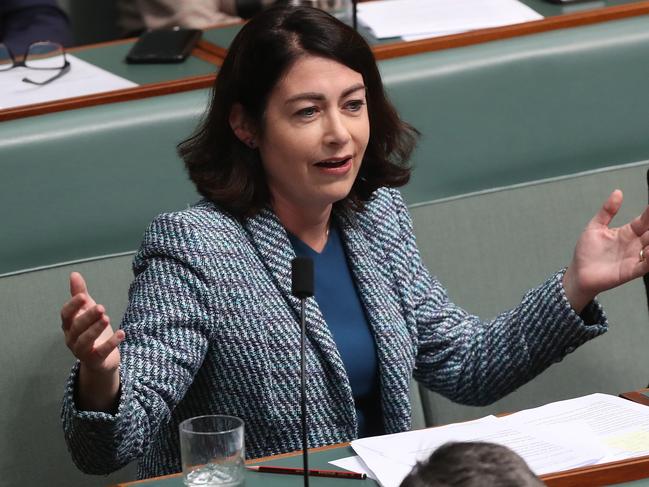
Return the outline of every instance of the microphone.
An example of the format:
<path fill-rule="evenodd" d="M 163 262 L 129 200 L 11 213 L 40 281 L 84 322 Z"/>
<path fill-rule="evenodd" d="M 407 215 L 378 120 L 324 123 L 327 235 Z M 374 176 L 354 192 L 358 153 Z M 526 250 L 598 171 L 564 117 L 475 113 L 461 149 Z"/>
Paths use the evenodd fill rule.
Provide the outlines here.
<path fill-rule="evenodd" d="M 307 257 L 296 257 L 292 262 L 292 294 L 301 300 L 301 351 L 300 355 L 301 367 L 301 414 L 302 436 L 304 486 L 309 487 L 308 464 L 307 416 L 306 393 L 306 377 L 305 354 L 306 329 L 305 314 L 305 299 L 314 295 L 314 269 L 312 259 Z"/>
<path fill-rule="evenodd" d="M 304 299 L 313 296 L 314 292 L 314 271 L 312 259 L 307 257 L 296 257 L 292 262 L 292 294 L 300 299 Z"/>

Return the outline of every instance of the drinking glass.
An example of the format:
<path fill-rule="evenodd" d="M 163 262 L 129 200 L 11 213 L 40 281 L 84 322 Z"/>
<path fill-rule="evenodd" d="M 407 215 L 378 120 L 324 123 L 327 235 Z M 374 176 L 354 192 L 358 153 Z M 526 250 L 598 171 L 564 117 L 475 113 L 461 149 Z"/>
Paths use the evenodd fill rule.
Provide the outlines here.
<path fill-rule="evenodd" d="M 242 420 L 234 416 L 220 415 L 207 415 L 188 419 L 180 423 L 179 428 L 181 456 L 184 483 L 189 487 L 231 487 L 244 485 L 244 424 Z"/>

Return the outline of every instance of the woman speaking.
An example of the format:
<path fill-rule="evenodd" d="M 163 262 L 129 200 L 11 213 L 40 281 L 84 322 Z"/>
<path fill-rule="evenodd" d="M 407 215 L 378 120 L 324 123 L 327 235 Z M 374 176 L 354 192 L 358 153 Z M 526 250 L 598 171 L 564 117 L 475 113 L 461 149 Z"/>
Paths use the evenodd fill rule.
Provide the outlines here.
<path fill-rule="evenodd" d="M 197 132 L 179 146 L 189 174 L 204 199 L 189 209 L 158 216 L 147 230 L 134 261 L 135 277 L 129 292 L 129 304 L 119 330 L 113 331 L 104 307 L 93 300 L 80 273 L 70 276 L 71 298 L 60 311 L 66 344 L 77 358 L 64 396 L 63 421 L 67 442 L 78 467 L 89 473 L 107 473 L 139 458 L 139 478 L 180 471 L 177 424 L 188 417 L 215 413 L 236 415 L 246 422 L 246 451 L 250 458 L 296 450 L 301 447 L 299 392 L 299 301 L 291 295 L 290 262 L 298 254 L 315 258 L 316 295 L 307 302 L 309 447 L 349 441 L 360 436 L 399 432 L 410 428 L 409 385 L 411 378 L 461 404 L 487 404 L 511 392 L 576 347 L 606 331 L 607 323 L 595 295 L 649 272 L 644 250 L 649 243 L 649 211 L 620 228 L 607 227 L 621 206 L 622 192 L 614 191 L 581 234 L 569 266 L 526 294 L 519 306 L 485 322 L 454 305 L 420 260 L 407 208 L 397 188 L 410 179 L 408 161 L 418 133 L 400 118 L 386 98 L 372 51 L 358 33 L 319 9 L 273 7 L 250 20 L 235 38 L 215 83 L 209 109 Z M 480 235 L 466 235 L 479 245 Z"/>

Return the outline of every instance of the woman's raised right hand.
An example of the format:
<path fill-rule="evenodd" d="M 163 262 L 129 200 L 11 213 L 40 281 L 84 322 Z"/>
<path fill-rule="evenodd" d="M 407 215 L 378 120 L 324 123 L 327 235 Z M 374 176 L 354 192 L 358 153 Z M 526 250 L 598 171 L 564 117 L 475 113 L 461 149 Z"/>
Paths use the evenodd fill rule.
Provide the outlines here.
<path fill-rule="evenodd" d="M 104 306 L 95 302 L 88 292 L 85 281 L 80 273 L 74 272 L 70 274 L 70 289 L 71 299 L 64 304 L 61 310 L 62 327 L 65 337 L 65 343 L 81 363 L 77 395 L 81 408 L 91 410 L 111 410 L 119 390 L 119 376 L 120 354 L 118 346 L 125 338 L 123 330 L 113 331 Z"/>

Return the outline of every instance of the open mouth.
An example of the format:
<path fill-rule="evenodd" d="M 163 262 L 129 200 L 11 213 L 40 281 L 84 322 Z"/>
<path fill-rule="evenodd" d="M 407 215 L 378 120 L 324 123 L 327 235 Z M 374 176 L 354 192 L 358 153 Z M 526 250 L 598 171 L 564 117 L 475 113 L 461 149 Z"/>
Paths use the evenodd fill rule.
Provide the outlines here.
<path fill-rule="evenodd" d="M 328 168 L 334 168 L 341 167 L 348 163 L 351 159 L 351 155 L 343 158 L 337 158 L 321 161 L 314 164 L 319 167 Z"/>

